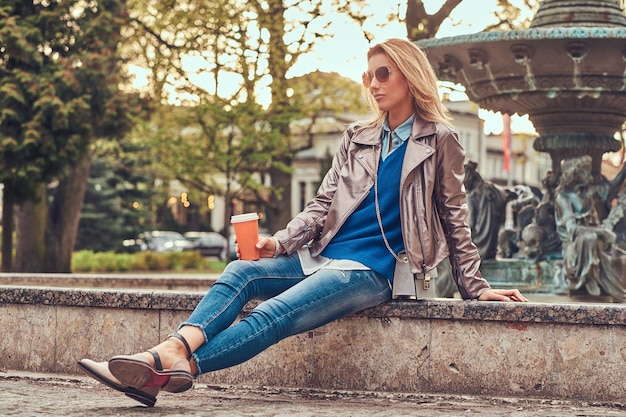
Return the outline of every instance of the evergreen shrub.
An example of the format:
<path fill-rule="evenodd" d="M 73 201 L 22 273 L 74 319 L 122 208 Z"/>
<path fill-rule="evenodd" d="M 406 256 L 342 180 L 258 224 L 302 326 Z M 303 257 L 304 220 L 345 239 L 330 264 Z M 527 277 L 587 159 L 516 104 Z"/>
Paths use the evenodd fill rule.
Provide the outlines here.
<path fill-rule="evenodd" d="M 90 272 L 113 273 L 117 272 L 168 271 L 182 271 L 221 272 L 226 264 L 222 261 L 212 260 L 202 257 L 198 251 L 168 252 L 157 253 L 148 251 L 135 253 L 95 252 L 91 250 L 82 250 L 74 253 L 72 257 L 72 272 Z"/>

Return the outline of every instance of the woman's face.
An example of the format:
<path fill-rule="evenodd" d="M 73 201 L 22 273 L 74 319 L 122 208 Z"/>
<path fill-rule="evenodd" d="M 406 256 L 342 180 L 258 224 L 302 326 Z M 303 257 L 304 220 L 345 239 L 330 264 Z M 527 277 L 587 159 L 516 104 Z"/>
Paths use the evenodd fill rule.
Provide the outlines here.
<path fill-rule="evenodd" d="M 411 114 L 413 111 L 413 98 L 410 92 L 405 78 L 398 68 L 393 63 L 384 53 L 379 53 L 372 56 L 368 62 L 368 68 L 369 76 L 363 77 L 371 80 L 369 88 L 381 111 L 405 113 Z M 382 67 L 387 67 L 388 71 L 388 76 L 387 80 L 372 75 L 377 73 L 385 75 L 385 70 L 378 70 Z"/>

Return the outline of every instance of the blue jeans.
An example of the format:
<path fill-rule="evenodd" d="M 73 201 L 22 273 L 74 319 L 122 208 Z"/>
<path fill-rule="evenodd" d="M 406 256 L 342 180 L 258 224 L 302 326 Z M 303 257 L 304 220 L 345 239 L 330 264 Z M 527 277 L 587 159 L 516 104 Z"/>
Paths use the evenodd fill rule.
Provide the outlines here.
<path fill-rule="evenodd" d="M 391 290 L 387 279 L 370 270 L 342 270 L 322 269 L 309 276 L 303 274 L 298 257 L 295 253 L 289 256 L 280 256 L 275 259 L 266 257 L 256 261 L 236 261 L 228 264 L 223 273 L 200 302 L 187 320 L 178 327 L 189 325 L 202 329 L 206 342 L 196 350 L 193 355 L 200 374 L 237 365 L 253 357 L 284 338 L 314 329 L 344 316 L 379 304 L 391 298 Z M 252 299 L 265 299 L 248 316 L 232 325 L 247 302 Z"/>

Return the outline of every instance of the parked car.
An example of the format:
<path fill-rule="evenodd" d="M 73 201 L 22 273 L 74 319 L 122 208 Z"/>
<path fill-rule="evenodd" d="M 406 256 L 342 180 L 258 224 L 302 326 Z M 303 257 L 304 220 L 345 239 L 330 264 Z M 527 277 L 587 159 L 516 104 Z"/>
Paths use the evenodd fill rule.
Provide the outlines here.
<path fill-rule="evenodd" d="M 191 249 L 192 245 L 192 242 L 185 238 L 181 233 L 173 231 L 151 231 L 143 233 L 139 236 L 142 242 L 142 249 L 157 252 L 179 252 Z"/>
<path fill-rule="evenodd" d="M 179 252 L 191 249 L 192 246 L 192 242 L 185 238 L 181 233 L 173 231 L 147 231 L 139 234 L 136 238 L 123 240 L 122 243 L 123 251 L 132 253 L 144 251 L 165 252 Z"/>
<path fill-rule="evenodd" d="M 122 243 L 121 251 L 125 253 L 136 253 L 145 250 L 145 244 L 141 238 L 137 237 L 138 238 L 124 239 Z"/>
<path fill-rule="evenodd" d="M 186 232 L 183 236 L 193 244 L 190 249 L 199 251 L 202 256 L 209 257 L 216 257 L 220 260 L 225 261 L 227 258 L 227 245 L 228 243 L 226 238 L 217 232 Z"/>

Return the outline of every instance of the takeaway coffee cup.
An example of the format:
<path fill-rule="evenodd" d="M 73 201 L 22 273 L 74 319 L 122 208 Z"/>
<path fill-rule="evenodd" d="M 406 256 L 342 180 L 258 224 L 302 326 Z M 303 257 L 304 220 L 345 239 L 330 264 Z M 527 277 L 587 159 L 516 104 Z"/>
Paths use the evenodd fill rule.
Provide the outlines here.
<path fill-rule="evenodd" d="M 231 218 L 231 223 L 233 226 L 240 254 L 240 259 L 245 260 L 256 260 L 260 258 L 259 250 L 256 246 L 258 239 L 258 220 L 259 218 L 257 213 L 245 213 L 247 214 L 233 215 Z"/>

